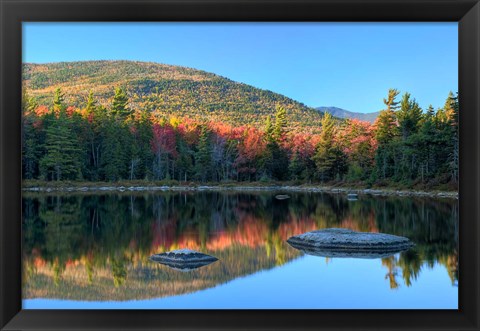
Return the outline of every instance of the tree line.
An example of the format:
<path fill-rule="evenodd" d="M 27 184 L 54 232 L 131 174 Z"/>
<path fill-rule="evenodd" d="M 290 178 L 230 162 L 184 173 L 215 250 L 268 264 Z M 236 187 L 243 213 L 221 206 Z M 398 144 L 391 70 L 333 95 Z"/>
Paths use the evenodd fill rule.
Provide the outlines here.
<path fill-rule="evenodd" d="M 117 87 L 109 107 L 104 107 L 95 100 L 94 93 L 90 92 L 84 106 L 79 108 L 66 104 L 64 94 L 57 88 L 51 106 L 40 105 L 35 98 L 23 95 L 23 178 L 50 181 L 76 180 L 80 181 L 163 180 L 210 182 L 239 181 L 293 181 L 301 183 L 356 182 L 368 185 L 424 185 L 430 187 L 445 185 L 455 188 L 458 181 L 458 97 L 452 93 L 448 95 L 444 107 L 435 110 L 431 105 L 425 112 L 411 95 L 405 92 L 398 101 L 399 91 L 391 88 L 384 100 L 385 107 L 374 124 L 355 120 L 339 120 L 326 113 L 322 116 L 320 132 L 313 133 L 289 122 L 289 114 L 284 107 L 278 105 L 274 116 L 266 116 L 263 127 L 251 125 L 234 126 L 213 120 L 201 120 L 154 113 L 149 109 L 133 109 L 129 107 L 129 99 L 124 89 Z"/>

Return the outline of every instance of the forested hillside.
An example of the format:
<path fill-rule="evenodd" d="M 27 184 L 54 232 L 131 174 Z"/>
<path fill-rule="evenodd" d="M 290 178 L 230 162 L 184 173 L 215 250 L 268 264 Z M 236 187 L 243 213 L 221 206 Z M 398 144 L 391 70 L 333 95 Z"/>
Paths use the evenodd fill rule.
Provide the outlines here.
<path fill-rule="evenodd" d="M 156 75 L 197 77 L 190 82 L 211 81 L 223 82 L 228 98 L 219 97 L 220 88 L 213 88 L 206 83 L 191 89 L 190 94 L 194 99 L 176 97 L 175 91 L 186 92 L 177 85 L 139 96 L 130 83 L 135 81 L 132 77 L 152 77 L 152 72 L 144 75 L 136 70 L 149 68 L 146 63 L 114 62 L 130 70 L 118 72 L 112 62 L 72 63 L 72 69 L 87 65 L 92 71 L 68 71 L 70 63 L 42 66 L 25 67 L 26 86 L 23 103 L 23 178 L 56 181 L 72 180 L 96 181 L 145 180 L 151 181 L 170 180 L 181 182 L 272 181 L 294 181 L 298 183 L 345 183 L 369 186 L 391 186 L 445 189 L 456 189 L 458 180 L 458 99 L 453 93 L 449 93 L 443 108 L 423 110 L 409 93 L 390 89 L 384 101 L 385 106 L 373 124 L 353 119 L 339 120 L 326 113 L 322 115 L 278 94 L 263 91 L 192 69 L 155 65 L 151 65 Z M 234 107 L 208 113 L 206 100 L 214 97 Z M 119 84 L 102 85 L 99 77 Z M 191 106 L 192 111 L 183 111 L 182 104 Z M 43 69 L 46 74 L 41 81 L 37 76 Z M 243 106 L 231 100 L 244 100 Z M 243 98 L 232 98 L 233 91 Z M 194 107 L 188 100 L 197 100 Z M 51 72 L 49 66 L 59 69 Z M 253 102 L 252 95 L 259 97 Z"/>
<path fill-rule="evenodd" d="M 234 125 L 250 124 L 263 125 L 266 116 L 274 114 L 276 105 L 284 107 L 290 115 L 290 125 L 317 128 L 321 117 L 315 110 L 282 95 L 233 81 L 211 73 L 183 67 L 153 63 L 128 61 L 86 61 L 82 62 L 67 62 L 44 64 L 23 64 L 23 78 L 25 87 L 29 94 L 37 99 L 38 104 L 50 105 L 56 88 L 61 88 L 65 95 L 66 104 L 76 107 L 82 107 L 86 102 L 89 91 L 93 91 L 100 106 L 108 107 L 114 95 L 114 88 L 121 87 L 129 98 L 128 107 L 134 110 L 145 110 L 159 117 L 184 116 L 197 120 L 213 120 Z"/>

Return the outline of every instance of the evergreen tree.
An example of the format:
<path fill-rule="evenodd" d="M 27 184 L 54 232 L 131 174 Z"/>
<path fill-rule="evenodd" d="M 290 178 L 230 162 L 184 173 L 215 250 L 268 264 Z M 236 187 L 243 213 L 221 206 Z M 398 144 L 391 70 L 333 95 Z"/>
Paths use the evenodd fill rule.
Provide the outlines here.
<path fill-rule="evenodd" d="M 396 114 L 398 121 L 399 129 L 402 135 L 403 140 L 406 140 L 412 134 L 417 133 L 418 129 L 422 115 L 422 111 L 415 99 L 411 100 L 409 93 L 405 93 L 402 98 L 400 110 Z"/>
<path fill-rule="evenodd" d="M 86 114 L 89 115 L 95 112 L 96 106 L 96 100 L 94 99 L 94 95 L 92 90 L 91 90 L 87 98 L 86 110 Z"/>
<path fill-rule="evenodd" d="M 429 105 L 425 114 L 422 119 L 417 141 L 415 148 L 418 152 L 419 156 L 419 173 L 420 179 L 422 183 L 426 182 L 434 173 L 436 171 L 435 166 L 435 155 L 434 151 L 435 139 L 435 125 L 434 120 L 435 112 L 433 106 Z"/>
<path fill-rule="evenodd" d="M 81 175 L 81 163 L 80 159 L 81 155 L 80 145 L 73 132 L 71 125 L 71 121 L 68 117 L 62 104 L 58 102 L 56 105 L 57 109 L 61 109 L 57 117 L 45 130 L 46 134 L 45 149 L 45 154 L 40 163 L 40 168 L 44 178 L 58 181 L 68 179 L 80 179 Z"/>
<path fill-rule="evenodd" d="M 54 91 L 53 107 L 53 111 L 58 114 L 58 113 L 62 111 L 66 108 L 64 104 L 64 95 L 61 90 L 60 88 L 56 88 L 55 93 Z"/>
<path fill-rule="evenodd" d="M 289 172 L 290 178 L 294 180 L 298 180 L 302 179 L 302 175 L 305 169 L 305 165 L 302 161 L 298 153 L 294 153 L 292 158 L 289 164 Z"/>
<path fill-rule="evenodd" d="M 397 124 L 397 119 L 394 110 L 398 109 L 398 102 L 396 101 L 399 91 L 395 89 L 389 89 L 388 96 L 384 101 L 386 109 L 381 111 L 374 124 L 375 132 L 375 137 L 378 143 L 375 159 L 376 161 L 377 175 L 383 178 L 391 175 L 390 170 L 394 161 L 393 143 L 398 131 Z"/>
<path fill-rule="evenodd" d="M 396 98 L 399 94 L 400 92 L 396 89 L 389 89 L 388 93 L 388 97 L 383 99 L 384 104 L 387 106 L 386 110 L 389 111 L 395 111 L 399 108 L 398 103 L 396 100 Z"/>
<path fill-rule="evenodd" d="M 275 117 L 274 136 L 278 141 L 284 139 L 284 135 L 285 135 L 288 124 L 286 116 L 286 112 L 285 108 L 281 106 L 277 106 L 277 109 Z"/>
<path fill-rule="evenodd" d="M 212 148 L 210 140 L 210 132 L 204 127 L 203 127 L 200 134 L 198 145 L 198 149 L 195 155 L 195 165 L 196 177 L 203 182 L 207 181 L 209 178 L 211 173 L 212 157 Z"/>
<path fill-rule="evenodd" d="M 388 108 L 380 112 L 375 122 L 375 136 L 377 140 L 379 145 L 388 144 L 396 136 L 397 130 L 397 125 L 396 123 L 397 119 L 395 114 L 392 108 L 398 103 L 393 100 L 395 99 L 390 99 L 391 95 L 396 95 L 399 93 L 393 94 L 390 89 L 388 100 L 384 100 Z"/>
<path fill-rule="evenodd" d="M 267 141 L 273 141 L 274 139 L 274 130 L 273 126 L 271 122 L 271 117 L 269 116 L 267 116 L 265 123 L 265 136 Z"/>
<path fill-rule="evenodd" d="M 151 178 L 151 171 L 150 166 L 153 160 L 153 154 L 151 148 L 151 142 L 153 138 L 152 124 L 149 118 L 149 114 L 145 111 L 141 112 L 139 119 L 134 120 L 134 124 L 130 131 L 133 132 L 132 135 L 133 140 L 132 145 L 130 165 L 130 178 L 137 178 L 142 179 Z"/>
<path fill-rule="evenodd" d="M 176 164 L 176 168 L 178 173 L 178 179 L 185 182 L 192 179 L 194 172 L 193 160 L 194 158 L 194 152 L 182 137 L 177 136 L 177 143 L 179 154 Z"/>
<path fill-rule="evenodd" d="M 38 167 L 40 147 L 39 140 L 39 132 L 35 129 L 34 124 L 39 120 L 35 113 L 35 109 L 37 108 L 38 104 L 34 97 L 29 97 L 24 91 L 22 101 L 23 118 L 22 119 L 23 124 L 22 137 L 22 153 L 23 179 L 32 179 L 38 174 Z"/>
<path fill-rule="evenodd" d="M 329 112 L 326 112 L 322 120 L 322 131 L 320 135 L 320 140 L 316 148 L 315 154 L 312 158 L 316 165 L 318 178 L 323 182 L 331 180 L 344 175 L 346 171 L 346 158 L 345 156 L 338 146 L 336 146 L 334 141 L 335 135 L 335 122 Z"/>
<path fill-rule="evenodd" d="M 451 140 L 450 139 L 451 144 L 450 149 L 451 151 L 448 158 L 452 181 L 457 184 L 458 180 L 458 174 L 459 152 L 459 113 L 458 94 L 456 97 L 451 91 L 447 98 L 444 108 L 447 115 Z"/>
<path fill-rule="evenodd" d="M 130 151 L 132 139 L 130 130 L 126 123 L 116 121 L 114 118 L 107 118 L 104 124 L 102 134 L 101 171 L 105 179 L 111 181 L 116 181 L 128 178 L 128 166 L 130 158 Z"/>
<path fill-rule="evenodd" d="M 132 111 L 128 107 L 128 98 L 125 92 L 122 88 L 118 87 L 115 90 L 115 92 L 112 104 L 112 108 L 111 110 L 112 114 L 122 120 L 124 120 L 132 116 Z"/>
<path fill-rule="evenodd" d="M 280 180 L 287 180 L 289 173 L 289 164 L 288 155 L 286 152 L 279 144 L 276 140 L 274 140 L 267 143 L 266 150 L 262 158 L 261 162 L 265 170 L 265 175 L 271 179 Z"/>

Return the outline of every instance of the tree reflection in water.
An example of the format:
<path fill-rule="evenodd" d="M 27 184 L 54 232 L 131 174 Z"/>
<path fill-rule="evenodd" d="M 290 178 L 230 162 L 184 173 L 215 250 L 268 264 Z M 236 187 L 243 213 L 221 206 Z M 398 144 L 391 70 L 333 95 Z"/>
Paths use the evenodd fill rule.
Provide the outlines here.
<path fill-rule="evenodd" d="M 315 193 L 291 193 L 288 200 L 275 200 L 277 192 L 245 193 L 190 192 L 137 193 L 69 195 L 25 194 L 23 199 L 24 271 L 24 298 L 58 298 L 78 300 L 137 300 L 187 293 L 211 287 L 239 277 L 285 264 L 303 254 L 288 245 L 285 240 L 291 236 L 312 230 L 330 227 L 341 227 L 359 231 L 382 232 L 409 237 L 416 245 L 414 249 L 378 261 L 388 270 L 385 276 L 393 290 L 399 286 L 398 277 L 403 277 L 405 286 L 413 286 L 423 269 L 439 264 L 444 266 L 453 284 L 458 282 L 458 202 L 454 200 L 437 200 L 407 197 L 362 197 L 353 203 L 348 201 L 345 196 Z M 149 255 L 179 248 L 193 249 L 219 257 L 218 263 L 185 273 L 148 261 Z"/>

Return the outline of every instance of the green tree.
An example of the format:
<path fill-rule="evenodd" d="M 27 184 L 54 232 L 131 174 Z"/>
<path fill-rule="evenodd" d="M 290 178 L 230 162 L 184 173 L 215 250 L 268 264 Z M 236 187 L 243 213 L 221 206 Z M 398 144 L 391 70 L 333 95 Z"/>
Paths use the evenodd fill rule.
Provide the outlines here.
<path fill-rule="evenodd" d="M 121 119 L 122 120 L 124 120 L 132 116 L 133 113 L 131 109 L 128 108 L 128 104 L 129 100 L 125 92 L 122 88 L 118 87 L 115 89 L 115 93 L 113 98 L 112 107 L 111 111 L 113 115 Z"/>
<path fill-rule="evenodd" d="M 86 111 L 87 115 L 93 114 L 95 112 L 96 108 L 96 101 L 94 97 L 93 91 L 91 90 L 87 98 Z"/>
<path fill-rule="evenodd" d="M 267 117 L 265 124 L 265 140 L 267 144 L 265 152 L 263 154 L 259 163 L 261 170 L 258 172 L 263 172 L 263 176 L 269 179 L 283 180 L 288 178 L 289 172 L 288 156 L 285 150 L 283 150 L 279 143 L 284 139 L 285 132 L 287 125 L 285 108 L 278 107 L 275 119 L 275 125 L 272 125 L 270 116 Z"/>
<path fill-rule="evenodd" d="M 130 151 L 132 140 L 131 133 L 127 124 L 123 122 L 119 122 L 112 118 L 107 118 L 103 126 L 102 137 L 101 167 L 101 171 L 105 179 L 111 181 L 116 181 L 128 178 L 128 165 L 130 158 Z"/>
<path fill-rule="evenodd" d="M 433 106 L 430 104 L 422 119 L 415 148 L 419 155 L 419 174 L 421 182 L 424 183 L 427 179 L 431 178 L 436 170 L 435 149 L 435 134 L 436 136 L 435 127 L 435 112 Z"/>
<path fill-rule="evenodd" d="M 397 100 L 396 102 L 396 97 L 398 96 L 400 92 L 396 89 L 389 89 L 387 98 L 385 99 L 384 97 L 383 101 L 386 106 L 387 106 L 386 110 L 389 111 L 396 111 L 399 107 Z"/>
<path fill-rule="evenodd" d="M 274 139 L 274 130 L 273 126 L 271 122 L 271 117 L 269 116 L 267 116 L 265 123 L 265 137 L 267 141 L 273 141 Z"/>
<path fill-rule="evenodd" d="M 129 178 L 134 179 L 141 178 L 139 179 L 151 178 L 151 171 L 150 166 L 153 161 L 153 154 L 151 148 L 151 141 L 153 137 L 152 128 L 152 124 L 149 118 L 149 114 L 145 111 L 142 111 L 139 118 L 135 119 L 130 129 L 132 133 L 132 140 L 130 157 L 129 168 Z"/>
<path fill-rule="evenodd" d="M 375 157 L 376 162 L 377 175 L 385 179 L 387 177 L 391 175 L 390 169 L 393 167 L 395 153 L 394 152 L 393 144 L 398 132 L 397 123 L 397 119 L 394 111 L 399 107 L 396 98 L 400 92 L 395 89 L 389 89 L 388 96 L 384 101 L 386 109 L 381 111 L 374 124 L 375 131 L 375 135 L 378 145 Z"/>
<path fill-rule="evenodd" d="M 210 177 L 212 165 L 212 148 L 210 140 L 210 132 L 204 127 L 202 127 L 200 135 L 198 145 L 198 149 L 195 155 L 195 167 L 196 177 L 203 182 L 207 181 Z"/>
<path fill-rule="evenodd" d="M 73 121 L 67 114 L 64 106 L 62 102 L 63 98 L 60 89 L 57 88 L 54 99 L 54 109 L 58 109 L 58 113 L 50 114 L 51 119 L 48 126 L 45 130 L 46 135 L 45 142 L 45 154 L 40 163 L 40 168 L 44 178 L 48 180 L 81 179 L 81 153 L 80 144 L 73 132 Z"/>
<path fill-rule="evenodd" d="M 64 95 L 61 90 L 60 88 L 56 88 L 55 93 L 54 91 L 53 107 L 53 111 L 56 113 L 58 113 L 62 111 L 66 108 L 64 104 Z"/>
<path fill-rule="evenodd" d="M 28 96 L 24 91 L 22 101 L 22 105 L 23 115 L 22 120 L 23 124 L 22 137 L 22 153 L 23 179 L 32 179 L 38 174 L 38 165 L 40 154 L 39 130 L 35 129 L 35 125 L 39 120 L 35 113 L 35 109 L 37 108 L 38 104 L 35 98 Z"/>
<path fill-rule="evenodd" d="M 451 146 L 450 147 L 450 152 L 448 158 L 448 163 L 450 168 L 451 178 L 454 183 L 458 183 L 458 174 L 459 152 L 459 110 L 458 95 L 456 96 L 451 92 L 449 92 L 444 108 L 447 115 L 450 132 L 449 133 Z"/>
<path fill-rule="evenodd" d="M 97 104 L 92 91 L 90 91 L 87 100 L 85 111 L 84 131 L 87 154 L 86 159 L 87 168 L 86 172 L 91 180 L 99 180 L 100 172 L 100 163 L 103 125 L 107 114 L 106 109 Z"/>
<path fill-rule="evenodd" d="M 396 114 L 398 121 L 399 129 L 402 135 L 403 140 L 407 140 L 410 135 L 415 134 L 418 130 L 420 122 L 422 115 L 422 110 L 419 106 L 415 99 L 411 100 L 410 97 L 411 95 L 409 93 L 405 93 L 402 98 L 400 110 Z"/>
<path fill-rule="evenodd" d="M 335 136 L 335 122 L 330 113 L 326 112 L 322 120 L 322 131 L 320 135 L 320 140 L 316 148 L 315 154 L 313 157 L 317 170 L 317 176 L 322 182 L 331 180 L 344 175 L 347 169 L 346 162 L 346 157 L 339 147 L 336 145 L 334 140 Z"/>
<path fill-rule="evenodd" d="M 285 108 L 281 106 L 277 106 L 277 110 L 275 116 L 275 124 L 273 134 L 274 132 L 274 136 L 277 140 L 281 140 L 284 139 L 284 138 L 288 124 L 287 119 L 286 110 Z M 269 117 L 267 120 L 269 121 Z"/>

